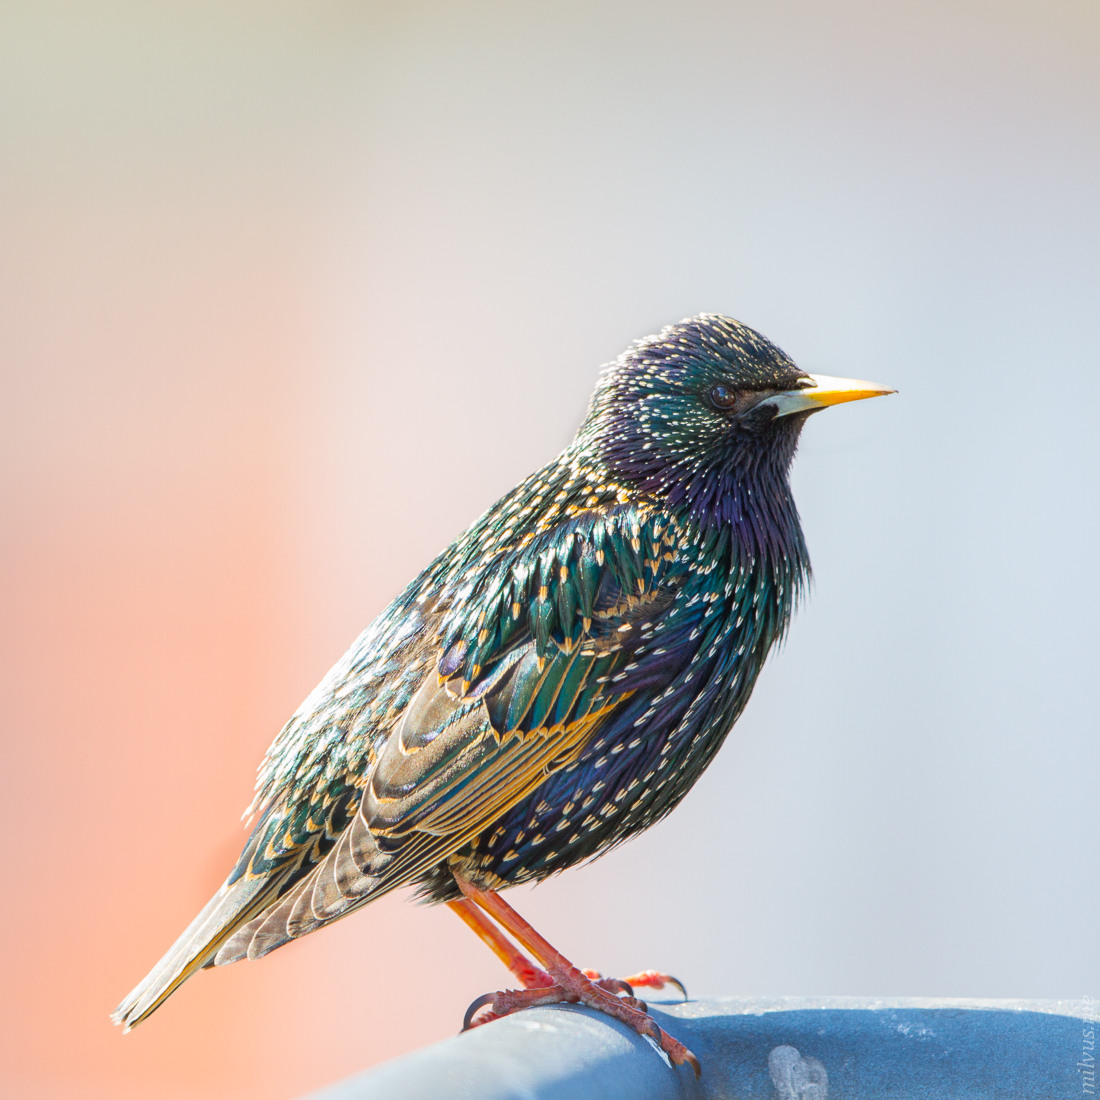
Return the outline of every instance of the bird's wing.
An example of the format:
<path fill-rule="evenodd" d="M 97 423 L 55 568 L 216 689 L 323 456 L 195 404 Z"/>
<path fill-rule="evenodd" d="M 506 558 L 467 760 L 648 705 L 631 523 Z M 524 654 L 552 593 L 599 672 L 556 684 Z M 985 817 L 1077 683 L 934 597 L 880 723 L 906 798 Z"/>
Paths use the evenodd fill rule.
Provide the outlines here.
<path fill-rule="evenodd" d="M 556 771 L 573 763 L 604 721 L 632 691 L 633 673 L 680 589 L 674 537 L 664 518 L 622 508 L 608 513 L 587 514 L 465 579 L 440 623 L 435 662 L 397 722 L 363 784 L 361 799 L 333 847 L 265 912 L 248 920 L 217 950 L 217 964 L 259 955 L 349 912 L 382 893 L 417 879 L 473 838 Z"/>
<path fill-rule="evenodd" d="M 116 1010 L 115 1019 L 131 1027 L 145 1018 L 197 969 L 259 955 L 350 912 L 381 894 L 422 877 L 577 756 L 604 722 L 657 666 L 667 669 L 691 616 L 679 615 L 676 631 L 665 631 L 656 650 L 652 638 L 674 610 L 682 577 L 676 553 L 677 533 L 663 514 L 621 505 L 606 511 L 588 511 L 495 557 L 439 573 L 417 599 L 409 592 L 370 628 L 313 694 L 273 746 L 261 776 L 262 813 L 232 875 L 163 959 Z"/>

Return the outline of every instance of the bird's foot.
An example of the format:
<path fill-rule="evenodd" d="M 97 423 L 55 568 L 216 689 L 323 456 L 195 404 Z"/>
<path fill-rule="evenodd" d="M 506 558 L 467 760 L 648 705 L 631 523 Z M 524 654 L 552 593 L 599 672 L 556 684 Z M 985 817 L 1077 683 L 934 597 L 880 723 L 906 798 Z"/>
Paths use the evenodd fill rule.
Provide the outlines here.
<path fill-rule="evenodd" d="M 701 1071 L 698 1059 L 684 1045 L 663 1031 L 648 1013 L 648 1006 L 634 996 L 633 985 L 620 979 L 600 977 L 596 971 L 583 972 L 576 968 L 493 890 L 481 890 L 455 872 L 455 880 L 464 897 L 447 903 L 527 988 L 483 995 L 471 1004 L 465 1015 L 463 1030 L 489 1022 L 524 1008 L 557 1003 L 581 1003 L 620 1020 L 642 1035 L 651 1037 L 674 1065 L 690 1064 L 697 1078 Z M 683 984 L 657 971 L 646 971 L 630 979 L 640 987 L 659 988 L 666 984 L 676 984 L 687 999 Z M 501 928 L 516 939 L 533 957 L 533 963 L 512 944 Z"/>
<path fill-rule="evenodd" d="M 581 972 L 598 983 L 615 982 L 622 986 L 629 987 L 630 993 L 639 988 L 650 988 L 659 990 L 669 985 L 675 987 L 679 991 L 682 1000 L 686 1002 L 688 998 L 686 988 L 682 982 L 673 976 L 657 970 L 645 970 L 622 979 L 604 979 L 598 970 L 585 969 Z"/>
<path fill-rule="evenodd" d="M 621 979 L 594 977 L 573 967 L 555 967 L 546 976 L 552 984 L 485 994 L 470 1005 L 464 1020 L 463 1030 L 482 1025 L 526 1008 L 559 1003 L 580 1003 L 621 1021 L 640 1034 L 652 1038 L 674 1065 L 689 1064 L 698 1078 L 701 1071 L 697 1058 L 687 1047 L 661 1029 L 649 1014 L 646 1004 L 633 996 L 632 986 Z"/>
<path fill-rule="evenodd" d="M 633 998 L 635 987 L 661 989 L 668 985 L 676 986 L 683 1000 L 688 1000 L 684 984 L 674 977 L 655 970 L 647 970 L 623 979 L 603 976 L 598 970 L 583 967 L 580 972 L 598 987 L 616 995 L 625 994 Z M 511 969 L 522 984 L 524 990 L 543 989 L 556 986 L 554 980 L 546 971 L 535 966 L 520 956 L 516 956 L 511 963 Z"/>
<path fill-rule="evenodd" d="M 485 994 L 479 997 L 469 1006 L 464 1017 L 462 1030 L 466 1031 L 521 1009 L 543 1004 L 560 1003 L 569 1003 L 569 997 L 547 972 L 534 967 L 529 967 L 515 971 L 525 987 L 520 990 L 508 990 Z M 647 1005 L 633 996 L 633 988 L 626 980 L 612 978 L 605 978 L 597 971 L 585 968 L 580 973 L 597 987 L 615 995 L 624 994 L 643 1011 L 647 1011 Z"/>

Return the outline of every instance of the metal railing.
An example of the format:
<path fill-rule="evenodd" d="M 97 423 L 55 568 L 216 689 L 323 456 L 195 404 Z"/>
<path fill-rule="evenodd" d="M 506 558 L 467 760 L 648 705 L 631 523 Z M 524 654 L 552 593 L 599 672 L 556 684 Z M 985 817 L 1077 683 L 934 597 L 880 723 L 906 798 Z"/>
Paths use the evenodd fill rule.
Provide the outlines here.
<path fill-rule="evenodd" d="M 882 1100 L 1017 1100 L 1058 1100 L 1099 1095 L 1095 1074 L 1099 1028 L 1082 1002 L 827 998 L 725 999 L 649 1005 L 657 1022 L 693 1050 L 702 1063 L 702 1076 L 697 1082 L 688 1066 L 672 1067 L 652 1043 L 605 1016 L 574 1006 L 554 1006 L 527 1010 L 388 1063 L 312 1094 L 308 1100 L 581 1100 L 624 1097 L 633 1100 L 777 1100 Z"/>

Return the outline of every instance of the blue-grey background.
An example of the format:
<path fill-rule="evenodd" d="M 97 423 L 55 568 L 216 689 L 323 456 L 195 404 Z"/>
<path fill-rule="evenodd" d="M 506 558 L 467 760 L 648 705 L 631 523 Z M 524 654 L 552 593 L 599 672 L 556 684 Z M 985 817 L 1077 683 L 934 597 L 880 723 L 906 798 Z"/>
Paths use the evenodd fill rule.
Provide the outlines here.
<path fill-rule="evenodd" d="M 809 422 L 793 478 L 816 573 L 812 596 L 717 761 L 671 818 L 605 859 L 510 899 L 573 959 L 614 974 L 658 965 L 699 993 L 1054 997 L 1100 996 L 1100 740 L 1097 736 L 1097 366 L 1100 359 L 1100 10 L 1094 2 L 491 3 L 232 3 L 7 4 L 0 14 L 0 347 L 5 579 L 5 874 L 21 905 L 5 905 L 4 1065 L 23 1095 L 148 1095 L 290 1095 L 453 1031 L 469 999 L 509 979 L 451 915 L 393 899 L 259 963 L 200 977 L 130 1039 L 108 1030 L 104 1014 L 170 942 L 221 877 L 244 836 L 235 825 L 262 749 L 343 648 L 413 573 L 490 502 L 567 442 L 600 366 L 634 338 L 701 309 L 726 312 L 764 331 L 808 370 L 893 383 L 898 396 L 829 411 Z M 53 1056 L 59 1032 L 73 1052 L 64 1065 Z"/>

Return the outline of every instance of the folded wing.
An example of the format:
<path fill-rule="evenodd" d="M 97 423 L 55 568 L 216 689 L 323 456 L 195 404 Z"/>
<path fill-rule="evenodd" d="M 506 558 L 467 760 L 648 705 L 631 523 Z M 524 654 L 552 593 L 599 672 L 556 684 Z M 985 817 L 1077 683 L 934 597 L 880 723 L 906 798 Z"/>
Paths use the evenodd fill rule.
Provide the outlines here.
<path fill-rule="evenodd" d="M 260 956 L 288 941 L 344 916 L 391 889 L 417 881 L 475 837 L 558 770 L 573 763 L 610 713 L 630 694 L 628 673 L 676 599 L 679 586 L 673 536 L 660 516 L 621 506 L 604 512 L 588 512 L 460 578 L 443 578 L 447 600 L 425 592 L 419 602 L 419 646 L 430 653 L 408 700 L 356 773 L 321 767 L 313 789 L 274 792 L 233 875 L 153 973 L 118 1010 L 117 1017 L 131 1026 L 147 1015 L 196 968 Z"/>

